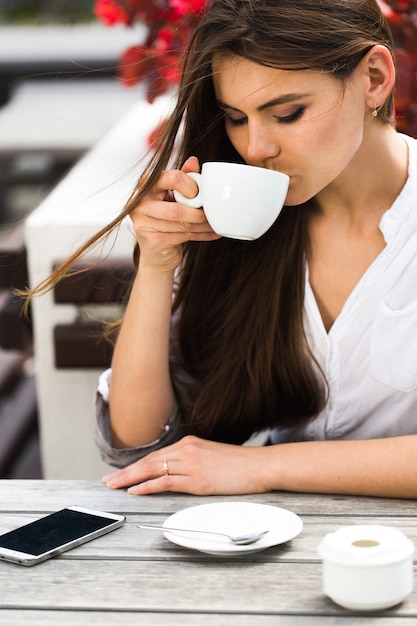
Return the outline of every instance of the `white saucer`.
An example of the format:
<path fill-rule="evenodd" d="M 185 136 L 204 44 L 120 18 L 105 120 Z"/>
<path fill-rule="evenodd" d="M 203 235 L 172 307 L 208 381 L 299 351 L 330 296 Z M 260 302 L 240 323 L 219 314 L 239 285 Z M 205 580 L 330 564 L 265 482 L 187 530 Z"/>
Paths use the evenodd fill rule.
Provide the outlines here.
<path fill-rule="evenodd" d="M 237 535 L 257 530 L 269 530 L 268 534 L 255 543 L 248 545 L 235 545 L 226 537 L 194 534 L 169 531 L 164 531 L 164 536 L 175 544 L 217 556 L 230 556 L 259 551 L 288 541 L 296 537 L 302 530 L 304 522 L 294 513 L 285 509 L 269 505 L 241 502 L 222 502 L 217 503 L 194 506 L 175 513 L 165 520 L 163 526 L 187 529 L 204 530 L 223 532 L 233 535 Z"/>

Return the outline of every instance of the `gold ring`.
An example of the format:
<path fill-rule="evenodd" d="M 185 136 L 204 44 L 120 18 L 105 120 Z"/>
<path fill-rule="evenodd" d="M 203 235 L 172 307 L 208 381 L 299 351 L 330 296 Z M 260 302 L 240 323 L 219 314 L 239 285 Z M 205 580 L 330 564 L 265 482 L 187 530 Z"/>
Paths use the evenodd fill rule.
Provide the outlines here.
<path fill-rule="evenodd" d="M 165 476 L 169 475 L 169 469 L 168 464 L 166 459 L 164 459 L 163 462 L 163 475 Z"/>

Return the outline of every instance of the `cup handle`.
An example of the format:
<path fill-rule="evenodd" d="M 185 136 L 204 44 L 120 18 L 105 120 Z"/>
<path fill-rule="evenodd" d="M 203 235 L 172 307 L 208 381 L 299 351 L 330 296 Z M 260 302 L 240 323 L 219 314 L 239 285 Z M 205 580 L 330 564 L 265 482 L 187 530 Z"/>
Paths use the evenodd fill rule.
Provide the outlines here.
<path fill-rule="evenodd" d="M 197 195 L 193 198 L 189 198 L 184 196 L 179 192 L 175 190 L 173 191 L 174 197 L 176 201 L 186 205 L 193 208 L 200 208 L 203 206 L 201 193 L 200 186 L 201 174 L 196 172 L 190 172 L 186 174 L 193 179 L 197 184 L 199 188 Z"/>

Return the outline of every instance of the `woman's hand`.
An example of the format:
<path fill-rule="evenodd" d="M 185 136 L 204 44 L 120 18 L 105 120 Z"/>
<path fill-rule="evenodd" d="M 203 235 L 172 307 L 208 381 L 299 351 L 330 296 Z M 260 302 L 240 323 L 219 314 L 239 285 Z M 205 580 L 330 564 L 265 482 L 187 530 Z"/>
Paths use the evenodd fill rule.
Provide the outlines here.
<path fill-rule="evenodd" d="M 130 215 L 133 223 L 141 254 L 141 262 L 153 267 L 171 270 L 178 266 L 182 258 L 182 244 L 188 241 L 207 241 L 220 238 L 214 232 L 208 223 L 203 210 L 190 208 L 173 200 L 172 190 L 177 190 L 185 196 L 190 198 L 195 196 L 198 190 L 195 182 L 186 173 L 199 171 L 199 163 L 197 158 L 191 156 L 184 164 L 181 170 L 170 170 L 163 173 L 157 183 L 132 211 Z"/>
<path fill-rule="evenodd" d="M 103 481 L 108 487 L 113 489 L 129 487 L 128 492 L 134 495 L 144 495 L 162 492 L 179 492 L 197 495 L 223 495 L 269 492 L 271 488 L 262 478 L 269 464 L 264 461 L 269 449 L 262 447 L 245 447 L 214 442 L 191 436 L 187 436 L 178 442 L 154 452 L 129 466 L 104 477 Z"/>

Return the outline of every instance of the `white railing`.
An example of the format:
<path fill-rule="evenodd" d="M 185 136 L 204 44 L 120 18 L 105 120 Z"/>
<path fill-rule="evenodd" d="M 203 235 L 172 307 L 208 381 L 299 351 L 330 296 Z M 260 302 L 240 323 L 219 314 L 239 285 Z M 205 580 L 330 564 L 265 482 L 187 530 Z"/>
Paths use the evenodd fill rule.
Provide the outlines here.
<path fill-rule="evenodd" d="M 139 161 L 145 151 L 147 136 L 169 109 L 169 99 L 161 98 L 153 105 L 149 105 L 142 96 L 118 124 L 87 153 L 26 221 L 26 241 L 30 282 L 32 286 L 44 279 L 51 271 L 54 262 L 65 257 L 118 214 L 133 187 L 141 168 Z M 55 305 L 52 292 L 34 299 L 33 306 L 35 366 L 38 394 L 42 463 L 45 478 L 56 479 L 99 478 L 108 468 L 100 460 L 94 444 L 94 403 L 97 379 L 101 370 L 93 369 L 57 370 L 54 361 L 53 330 L 56 325 L 71 323 L 77 318 L 78 313 L 76 305 Z M 118 257 L 132 257 L 134 239 L 130 225 L 126 220 L 117 237 L 93 252 L 95 258 L 98 254 Z"/>

